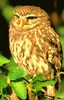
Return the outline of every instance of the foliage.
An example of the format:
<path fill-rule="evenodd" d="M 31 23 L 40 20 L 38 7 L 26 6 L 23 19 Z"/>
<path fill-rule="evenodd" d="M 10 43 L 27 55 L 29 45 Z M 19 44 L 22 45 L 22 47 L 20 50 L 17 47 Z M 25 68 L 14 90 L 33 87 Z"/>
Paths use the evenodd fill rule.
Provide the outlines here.
<path fill-rule="evenodd" d="M 64 25 L 62 25 L 64 24 L 60 25 L 56 28 L 57 32 L 58 34 L 59 32 L 61 44 L 62 48 L 62 58 L 63 56 L 62 65 L 62 70 L 64 70 Z"/>
<path fill-rule="evenodd" d="M 21 98 L 22 99 L 26 99 L 27 97 L 27 91 L 26 86 L 24 81 L 20 81 L 16 82 L 11 82 L 11 85 L 15 92 L 17 96 Z"/>
<path fill-rule="evenodd" d="M 44 80 L 44 74 L 38 74 L 33 77 L 34 76 L 27 75 L 25 71 L 16 65 L 12 57 L 10 60 L 5 57 L 2 55 L 0 55 L 0 100 L 7 100 L 9 99 L 11 94 L 12 94 L 12 90 L 14 90 L 14 93 L 15 91 L 17 97 L 21 99 L 19 100 L 26 100 L 27 98 L 27 94 L 32 96 L 29 97 L 32 98 L 37 98 L 34 100 L 39 100 L 37 99 L 42 100 L 44 97 L 44 100 L 49 100 L 49 98 L 47 98 L 43 95 L 44 91 L 40 91 L 45 88 L 43 87 L 47 87 L 50 83 L 50 85 L 55 85 L 57 82 L 57 78 L 55 78 L 51 80 Z M 57 90 L 55 98 L 55 100 L 59 100 L 56 98 L 60 98 L 60 100 L 63 98 L 64 98 L 64 89 L 63 91 L 64 85 L 64 81 L 62 77 L 61 87 L 59 91 Z M 6 90 L 9 90 L 10 88 L 11 92 L 10 94 L 9 91 Z M 32 93 L 33 90 L 33 95 Z M 35 95 L 36 93 L 36 97 Z M 32 100 L 31 98 L 30 100 Z M 31 92 L 28 92 L 29 91 Z"/>
<path fill-rule="evenodd" d="M 64 79 L 62 79 L 61 84 L 61 86 L 59 87 L 61 87 L 59 91 L 56 92 L 56 95 L 55 100 L 57 100 L 57 98 L 60 98 L 60 100 L 62 99 L 63 100 L 64 98 L 64 88 L 63 90 L 64 86 Z"/>
<path fill-rule="evenodd" d="M 13 13 L 13 9 L 15 9 L 11 6 L 6 6 L 4 10 L 2 12 L 3 17 L 4 16 L 7 21 L 11 20 L 12 15 Z"/>
<path fill-rule="evenodd" d="M 0 66 L 2 66 L 4 64 L 8 63 L 10 61 L 8 59 L 1 55 L 0 56 Z"/>

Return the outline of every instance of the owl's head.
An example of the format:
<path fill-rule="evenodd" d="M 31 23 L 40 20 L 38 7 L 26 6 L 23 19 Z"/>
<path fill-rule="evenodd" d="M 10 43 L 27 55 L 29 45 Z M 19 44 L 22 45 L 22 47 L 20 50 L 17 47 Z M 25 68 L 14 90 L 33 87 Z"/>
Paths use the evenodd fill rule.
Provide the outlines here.
<path fill-rule="evenodd" d="M 14 11 L 12 21 L 11 21 L 13 25 L 15 28 L 20 30 L 31 29 L 38 26 L 39 25 L 41 25 L 45 20 L 49 20 L 47 19 L 49 18 L 47 13 L 45 11 L 38 7 L 32 6 L 21 6 L 17 7 Z"/>

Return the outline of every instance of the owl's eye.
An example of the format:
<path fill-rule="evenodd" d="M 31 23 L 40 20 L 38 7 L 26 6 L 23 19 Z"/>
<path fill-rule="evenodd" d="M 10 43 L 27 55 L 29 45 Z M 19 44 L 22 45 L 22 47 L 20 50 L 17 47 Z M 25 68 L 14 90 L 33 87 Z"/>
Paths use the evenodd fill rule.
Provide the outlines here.
<path fill-rule="evenodd" d="M 18 18 L 20 18 L 20 16 L 18 15 L 15 16 Z"/>
<path fill-rule="evenodd" d="M 18 14 L 14 14 L 15 18 L 19 19 L 20 17 L 20 15 Z"/>
<path fill-rule="evenodd" d="M 32 20 L 38 18 L 35 16 L 31 16 L 27 17 L 27 20 Z"/>

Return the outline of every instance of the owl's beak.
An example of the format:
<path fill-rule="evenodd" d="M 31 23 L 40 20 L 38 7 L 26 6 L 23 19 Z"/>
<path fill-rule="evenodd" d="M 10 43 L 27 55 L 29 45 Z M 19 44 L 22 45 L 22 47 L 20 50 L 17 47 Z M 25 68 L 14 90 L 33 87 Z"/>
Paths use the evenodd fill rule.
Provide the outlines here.
<path fill-rule="evenodd" d="M 21 19 L 17 20 L 14 24 L 14 25 L 19 27 L 22 28 L 26 25 L 28 24 L 26 20 L 24 19 Z"/>
<path fill-rule="evenodd" d="M 21 27 L 22 27 L 28 24 L 26 20 L 24 19 L 22 19 L 21 22 Z"/>

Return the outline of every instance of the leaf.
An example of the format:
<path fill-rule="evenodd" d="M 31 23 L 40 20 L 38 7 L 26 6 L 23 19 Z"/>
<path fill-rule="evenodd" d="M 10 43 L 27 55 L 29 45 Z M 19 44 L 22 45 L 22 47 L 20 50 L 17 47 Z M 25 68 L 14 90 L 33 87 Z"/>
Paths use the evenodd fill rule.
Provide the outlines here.
<path fill-rule="evenodd" d="M 6 20 L 9 21 L 10 21 L 10 20 L 12 17 L 13 12 L 14 8 L 13 6 L 8 5 L 5 7 L 6 8 L 2 10 L 2 13 Z"/>
<path fill-rule="evenodd" d="M 10 57 L 10 62 L 6 64 L 7 67 L 11 66 L 15 66 L 16 68 L 17 65 L 12 57 Z"/>
<path fill-rule="evenodd" d="M 64 37 L 62 37 L 61 39 L 60 37 L 62 49 L 62 58 L 63 56 L 62 65 L 62 69 L 64 69 L 64 60 L 63 62 L 64 58 Z"/>
<path fill-rule="evenodd" d="M 40 80 L 38 81 L 42 81 L 44 76 L 44 74 L 38 74 L 32 79 L 32 83 L 35 83 L 33 82 Z"/>
<path fill-rule="evenodd" d="M 49 85 L 55 85 L 55 84 L 57 81 L 56 77 L 55 79 L 42 81 L 43 82 L 37 81 L 33 84 L 32 85 L 34 89 L 35 92 L 39 91 L 42 87 L 47 87 Z"/>
<path fill-rule="evenodd" d="M 4 99 L 3 95 L 0 99 L 1 100 L 7 100 L 5 99 Z"/>
<path fill-rule="evenodd" d="M 0 90 L 2 88 L 6 88 L 8 86 L 7 81 L 4 75 L 0 75 Z"/>
<path fill-rule="evenodd" d="M 26 86 L 24 82 L 25 81 L 22 81 L 18 82 L 11 82 L 11 85 L 15 92 L 18 97 L 22 99 L 26 99 L 27 95 L 27 91 Z"/>
<path fill-rule="evenodd" d="M 31 81 L 31 80 L 33 76 L 32 75 L 28 75 L 28 73 L 24 78 L 25 80 L 30 81 Z"/>
<path fill-rule="evenodd" d="M 10 60 L 9 60 L 5 57 L 2 55 L 0 55 L 0 66 L 1 66 L 5 64 L 10 62 Z"/>
<path fill-rule="evenodd" d="M 51 100 L 51 98 L 44 97 L 42 96 L 40 100 Z"/>
<path fill-rule="evenodd" d="M 57 32 L 62 36 L 64 36 L 64 25 L 59 25 L 57 28 Z"/>
<path fill-rule="evenodd" d="M 8 76 L 10 79 L 11 80 L 15 80 L 19 78 L 23 77 L 27 75 L 25 71 L 18 66 L 14 67 L 8 67 L 9 71 Z"/>
<path fill-rule="evenodd" d="M 64 77 L 61 81 L 60 90 L 59 89 L 56 93 L 55 100 L 59 100 L 56 98 L 62 98 L 64 100 Z"/>

